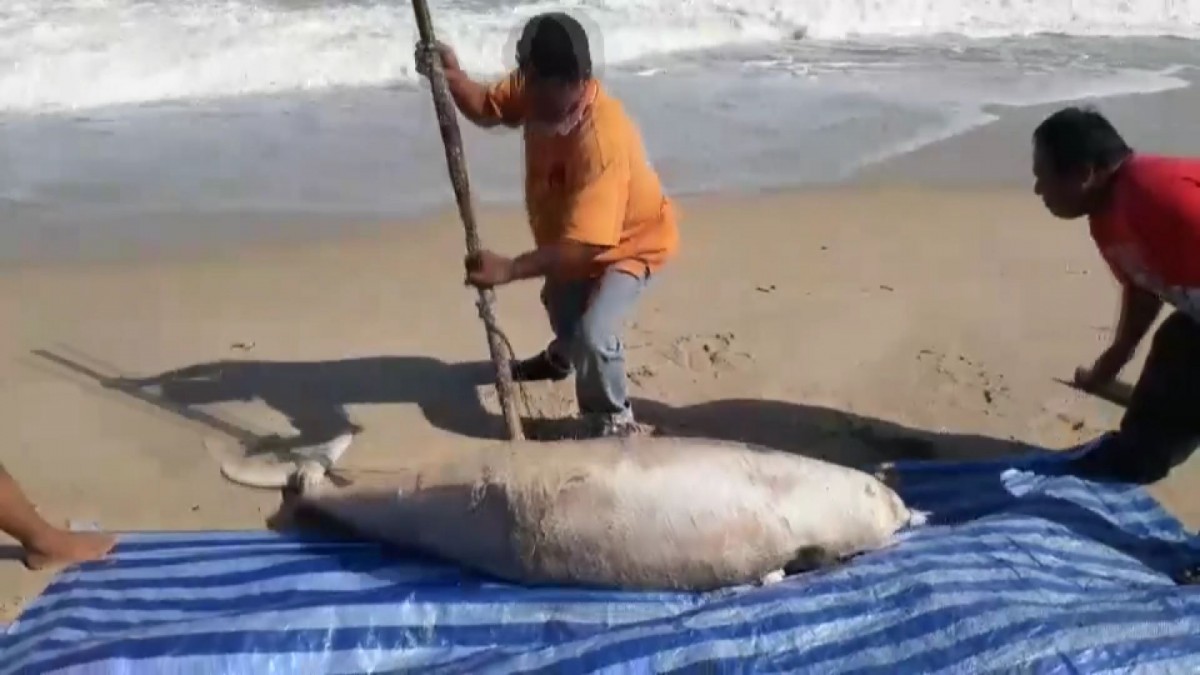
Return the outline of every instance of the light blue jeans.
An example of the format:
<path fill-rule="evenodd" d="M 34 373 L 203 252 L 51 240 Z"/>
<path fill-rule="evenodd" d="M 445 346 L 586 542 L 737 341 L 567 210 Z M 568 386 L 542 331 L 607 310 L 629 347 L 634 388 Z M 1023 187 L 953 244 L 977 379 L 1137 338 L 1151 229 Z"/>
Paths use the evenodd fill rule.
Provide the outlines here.
<path fill-rule="evenodd" d="M 576 395 L 580 413 L 585 416 L 602 416 L 608 418 L 632 417 L 627 391 L 624 347 L 619 334 L 624 324 L 649 282 L 649 275 L 638 277 L 626 272 L 610 269 L 598 279 L 567 282 L 546 282 L 542 292 L 542 299 L 555 337 L 546 350 L 558 361 L 572 364 L 575 371 Z"/>

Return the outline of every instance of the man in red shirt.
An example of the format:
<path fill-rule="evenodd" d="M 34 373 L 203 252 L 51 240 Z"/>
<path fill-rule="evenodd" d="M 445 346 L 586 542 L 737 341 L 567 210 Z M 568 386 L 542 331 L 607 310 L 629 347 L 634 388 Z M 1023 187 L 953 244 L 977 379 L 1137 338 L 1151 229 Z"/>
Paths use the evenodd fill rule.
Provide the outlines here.
<path fill-rule="evenodd" d="M 1069 107 L 1052 114 L 1033 133 L 1035 190 L 1051 213 L 1065 220 L 1088 216 L 1091 234 L 1101 254 L 1122 288 L 1120 316 L 1113 342 L 1090 367 L 1076 370 L 1076 385 L 1093 391 L 1113 381 L 1155 322 L 1164 304 L 1171 304 L 1174 310 L 1158 329 L 1118 431 L 1090 453 L 1075 462 L 1072 471 L 1090 477 L 1142 483 L 1158 481 L 1193 452 L 1200 441 L 1200 159 L 1150 155 L 1132 151 L 1108 120 L 1094 110 Z"/>

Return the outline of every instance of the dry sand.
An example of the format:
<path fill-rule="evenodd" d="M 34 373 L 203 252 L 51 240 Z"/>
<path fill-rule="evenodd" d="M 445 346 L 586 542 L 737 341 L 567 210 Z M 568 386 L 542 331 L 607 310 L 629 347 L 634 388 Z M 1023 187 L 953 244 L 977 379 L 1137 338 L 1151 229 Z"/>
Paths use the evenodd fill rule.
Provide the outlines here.
<path fill-rule="evenodd" d="M 445 461 L 501 435 L 482 330 L 461 274 L 462 237 L 456 218 L 448 214 L 337 243 L 283 246 L 175 260 L 30 265 L 0 271 L 0 315 L 6 328 L 0 341 L 0 424 L 11 431 L 0 458 L 52 520 L 93 520 L 115 530 L 259 528 L 277 503 L 277 494 L 235 486 L 220 477 L 215 458 L 266 435 L 321 434 L 347 416 L 364 430 L 344 461 L 347 467 L 392 467 Z M 853 463 L 904 457 L 971 458 L 1022 451 L 1022 442 L 1064 448 L 1114 426 L 1121 410 L 1055 382 L 1100 352 L 1114 318 L 1116 289 L 1092 249 L 1083 224 L 1054 221 L 1026 191 L 851 188 L 684 201 L 683 256 L 659 278 L 627 332 L 629 367 L 640 418 L 674 432 L 737 439 Z M 503 327 L 522 356 L 540 349 L 549 335 L 533 282 L 502 289 L 498 310 Z M 105 387 L 97 378 L 150 376 L 175 368 L 224 361 L 200 379 L 150 392 L 188 407 L 188 416 Z M 50 578 L 28 573 L 12 557 L 0 565 L 0 616 L 10 616 Z M 489 210 L 483 216 L 485 242 L 513 254 L 524 248 L 528 238 L 517 211 Z M 572 413 L 570 383 L 528 386 L 534 417 L 557 418 Z M 1183 488 L 1194 470 L 1187 466 L 1156 490 L 1192 526 L 1200 521 L 1200 509 Z"/>

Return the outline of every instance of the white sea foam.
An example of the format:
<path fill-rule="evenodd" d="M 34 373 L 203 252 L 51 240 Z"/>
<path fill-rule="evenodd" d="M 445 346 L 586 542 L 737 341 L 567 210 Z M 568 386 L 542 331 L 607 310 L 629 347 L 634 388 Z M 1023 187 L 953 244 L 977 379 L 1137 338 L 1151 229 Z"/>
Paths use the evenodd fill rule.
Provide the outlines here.
<path fill-rule="evenodd" d="M 109 105 L 414 82 L 411 53 L 415 32 L 410 3 L 392 0 L 8 0 L 0 5 L 0 110 L 78 109 Z M 818 0 L 580 0 L 565 3 L 500 0 L 443 0 L 430 3 L 439 37 L 457 47 L 466 67 L 486 74 L 499 71 L 521 20 L 536 12 L 563 7 L 585 18 L 605 64 L 619 64 L 664 54 L 793 40 L 802 35 L 812 39 L 837 40 L 853 36 L 925 36 L 948 33 L 975 37 L 1017 35 L 1046 32 L 1073 35 L 1149 35 L 1200 36 L 1200 0 Z"/>

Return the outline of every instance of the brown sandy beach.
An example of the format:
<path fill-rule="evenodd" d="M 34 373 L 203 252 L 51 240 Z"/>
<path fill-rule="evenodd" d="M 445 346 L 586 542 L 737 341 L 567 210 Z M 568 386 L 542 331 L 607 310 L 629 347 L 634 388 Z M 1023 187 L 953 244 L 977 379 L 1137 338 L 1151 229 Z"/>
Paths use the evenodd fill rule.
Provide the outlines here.
<path fill-rule="evenodd" d="M 1024 442 L 1062 449 L 1109 429 L 1121 410 L 1058 383 L 1101 350 L 1114 320 L 1116 290 L 1080 223 L 1055 221 L 1025 187 L 998 180 L 994 185 L 916 187 L 869 172 L 870 181 L 841 188 L 682 199 L 684 252 L 647 296 L 626 336 L 637 412 L 643 421 L 673 432 L 737 439 L 854 464 L 905 457 L 966 459 L 1021 451 Z M 346 241 L 276 245 L 153 260 L 27 263 L 0 270 L 0 316 L 7 328 L 0 340 L 0 424 L 11 431 L 0 458 L 51 519 L 94 520 L 113 530 L 259 528 L 278 501 L 276 493 L 239 487 L 221 478 L 215 458 L 258 436 L 326 431 L 345 412 L 364 431 L 343 462 L 348 468 L 414 466 L 447 461 L 500 435 L 502 426 L 491 391 L 483 332 L 461 274 L 462 235 L 450 211 L 415 223 L 385 224 Z M 201 413 L 190 420 L 102 385 L 96 378 L 151 376 L 168 370 L 220 361 L 222 377 L 169 389 L 164 395 Z M 501 323 L 522 355 L 540 349 L 548 335 L 533 283 L 503 289 L 498 307 Z M 0 618 L 10 617 L 51 578 L 27 572 L 10 554 L 0 565 Z M 518 210 L 490 208 L 481 213 L 485 243 L 502 252 L 517 252 L 528 239 Z M 1189 463 L 1154 491 L 1191 528 L 1200 524 L 1200 503 L 1189 491 L 1196 469 Z M 557 418 L 570 413 L 571 384 L 529 386 L 536 417 Z"/>

